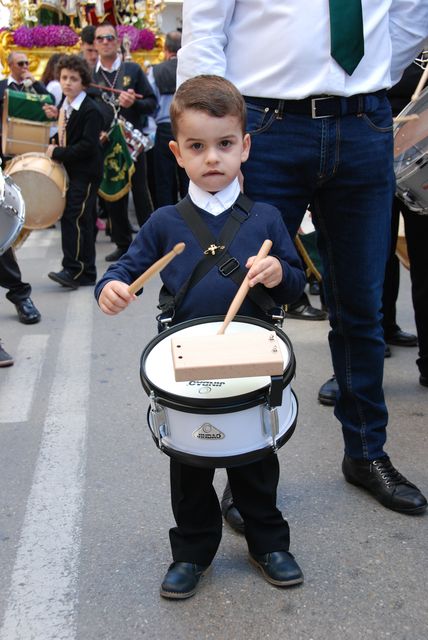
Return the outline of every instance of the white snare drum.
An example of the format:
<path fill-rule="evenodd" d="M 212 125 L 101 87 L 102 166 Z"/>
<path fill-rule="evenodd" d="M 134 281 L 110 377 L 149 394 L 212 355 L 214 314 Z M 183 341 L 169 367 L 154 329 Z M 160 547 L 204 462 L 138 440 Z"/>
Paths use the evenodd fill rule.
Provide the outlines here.
<path fill-rule="evenodd" d="M 411 211 L 421 214 L 428 214 L 428 88 L 423 91 L 418 99 L 405 107 L 398 117 L 417 115 L 418 118 L 397 123 L 394 136 L 394 167 L 396 178 L 397 194 Z"/>
<path fill-rule="evenodd" d="M 188 321 L 177 325 L 158 335 L 147 345 L 142 354 L 140 374 L 143 387 L 152 402 L 148 412 L 149 428 L 158 447 L 169 456 L 190 465 L 214 468 L 236 466 L 250 463 L 261 459 L 285 444 L 295 429 L 298 409 L 297 400 L 289 385 L 295 371 L 295 360 L 291 344 L 287 336 L 279 328 L 260 320 L 237 316 L 227 329 L 228 333 L 248 333 L 250 347 L 252 334 L 259 332 L 277 332 L 284 360 L 284 374 L 275 378 L 267 376 L 181 382 L 175 382 L 171 349 L 171 336 L 189 337 L 216 334 L 224 319 L 217 316 Z"/>
<path fill-rule="evenodd" d="M 4 253 L 13 243 L 18 236 L 23 226 L 25 215 L 25 204 L 19 187 L 8 177 L 3 177 L 0 170 L 0 255 Z"/>
<path fill-rule="evenodd" d="M 16 156 L 7 164 L 6 171 L 20 187 L 26 206 L 26 216 L 24 224 L 25 229 L 38 229 L 47 228 L 54 224 L 62 216 L 65 206 L 65 198 L 68 185 L 68 177 L 64 168 L 61 164 L 51 159 L 46 154 L 33 152 Z"/>

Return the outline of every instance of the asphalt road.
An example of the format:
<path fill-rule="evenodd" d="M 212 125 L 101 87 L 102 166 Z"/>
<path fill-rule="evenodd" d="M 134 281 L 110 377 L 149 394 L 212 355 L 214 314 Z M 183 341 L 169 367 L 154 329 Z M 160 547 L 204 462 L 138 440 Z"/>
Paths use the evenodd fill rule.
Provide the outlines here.
<path fill-rule="evenodd" d="M 223 540 L 213 566 L 195 597 L 180 603 L 159 598 L 159 585 L 170 562 L 168 530 L 173 523 L 169 500 L 168 458 L 155 448 L 145 421 L 148 402 L 139 380 L 139 360 L 142 349 L 156 333 L 154 320 L 158 279 L 149 282 L 144 296 L 117 318 L 104 317 L 95 304 L 91 289 L 64 290 L 47 278 L 47 271 L 60 269 L 60 237 L 58 228 L 34 232 L 17 254 L 24 276 L 33 284 L 33 299 L 43 315 L 40 325 L 20 325 L 13 307 L 3 296 L 0 303 L 1 336 L 8 351 L 15 356 L 15 366 L 0 370 L 0 640 L 197 640 L 207 639 L 382 640 L 425 640 L 428 636 L 428 516 L 408 517 L 384 509 L 368 495 L 344 482 L 340 468 L 343 451 L 341 431 L 331 409 L 318 405 L 316 396 L 319 385 L 332 375 L 327 342 L 328 322 L 288 321 L 285 326 L 298 360 L 293 387 L 299 399 L 299 422 L 294 436 L 279 452 L 282 472 L 277 501 L 291 524 L 292 549 L 306 576 L 304 586 L 283 590 L 268 585 L 248 562 L 245 541 L 225 526 Z M 385 390 L 390 412 L 387 449 L 395 465 L 428 495 L 427 440 L 428 391 L 417 384 L 416 349 L 392 347 L 393 356 L 385 362 Z M 399 324 L 406 330 L 414 329 L 407 272 L 403 272 L 398 311 Z M 97 242 L 99 275 L 107 265 L 103 258 L 113 247 L 102 233 Z M 220 493 L 224 485 L 224 470 L 217 471 L 215 483 Z"/>

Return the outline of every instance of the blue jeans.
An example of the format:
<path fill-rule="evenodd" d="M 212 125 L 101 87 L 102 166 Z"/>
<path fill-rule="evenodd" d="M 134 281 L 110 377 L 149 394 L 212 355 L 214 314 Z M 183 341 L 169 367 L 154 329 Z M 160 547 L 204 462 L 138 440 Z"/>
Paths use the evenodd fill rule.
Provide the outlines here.
<path fill-rule="evenodd" d="M 384 339 L 381 323 L 381 305 L 384 276 L 390 241 L 391 210 L 394 187 L 391 110 L 387 98 L 371 96 L 366 99 L 365 113 L 318 119 L 305 115 L 277 113 L 271 108 L 248 104 L 248 128 L 252 138 L 250 158 L 243 166 L 245 192 L 251 199 L 270 202 L 280 210 L 291 236 L 295 235 L 306 209 L 310 203 L 317 234 L 319 251 L 322 261 L 326 301 L 329 309 L 331 330 L 329 340 L 333 364 L 339 387 L 335 414 L 342 425 L 346 454 L 355 459 L 373 460 L 385 454 L 383 448 L 386 438 L 387 411 L 383 394 Z"/>

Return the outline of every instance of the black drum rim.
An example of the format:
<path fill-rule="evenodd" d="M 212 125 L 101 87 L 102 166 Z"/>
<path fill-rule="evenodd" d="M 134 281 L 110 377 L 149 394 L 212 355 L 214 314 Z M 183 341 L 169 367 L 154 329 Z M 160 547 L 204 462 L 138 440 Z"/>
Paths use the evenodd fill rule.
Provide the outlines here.
<path fill-rule="evenodd" d="M 204 414 L 232 413 L 248 409 L 261 404 L 266 400 L 270 385 L 268 384 L 256 390 L 237 396 L 226 398 L 210 399 L 208 406 L 207 399 L 187 398 L 166 390 L 153 383 L 145 374 L 144 367 L 148 356 L 155 346 L 166 337 L 186 328 L 197 325 L 223 321 L 223 316 L 208 316 L 201 318 L 197 318 L 176 324 L 155 336 L 144 348 L 140 358 L 140 378 L 143 388 L 148 396 L 153 393 L 161 405 L 173 409 L 187 413 Z M 289 361 L 283 374 L 283 390 L 289 385 L 295 373 L 296 363 L 294 353 L 290 339 L 281 328 L 260 319 L 237 315 L 233 321 L 248 324 L 254 324 L 263 328 L 276 332 L 287 346 L 289 353 Z"/>

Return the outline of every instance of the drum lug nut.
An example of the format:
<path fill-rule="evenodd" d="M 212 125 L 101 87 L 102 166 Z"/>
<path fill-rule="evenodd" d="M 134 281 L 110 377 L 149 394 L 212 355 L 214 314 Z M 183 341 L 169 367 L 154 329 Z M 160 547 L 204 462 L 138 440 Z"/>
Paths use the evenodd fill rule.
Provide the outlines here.
<path fill-rule="evenodd" d="M 276 407 L 269 407 L 266 403 L 266 405 L 262 407 L 263 417 L 263 424 L 267 435 L 271 435 L 272 439 L 272 444 L 273 452 L 276 453 L 278 449 L 276 443 L 276 439 L 279 434 L 279 420 L 278 411 Z"/>
<path fill-rule="evenodd" d="M 169 435 L 169 431 L 166 416 L 165 410 L 162 406 L 158 404 L 157 399 L 153 391 L 150 394 L 150 402 L 149 425 L 153 433 L 157 439 L 159 448 L 162 448 L 162 438 L 163 438 Z"/>

